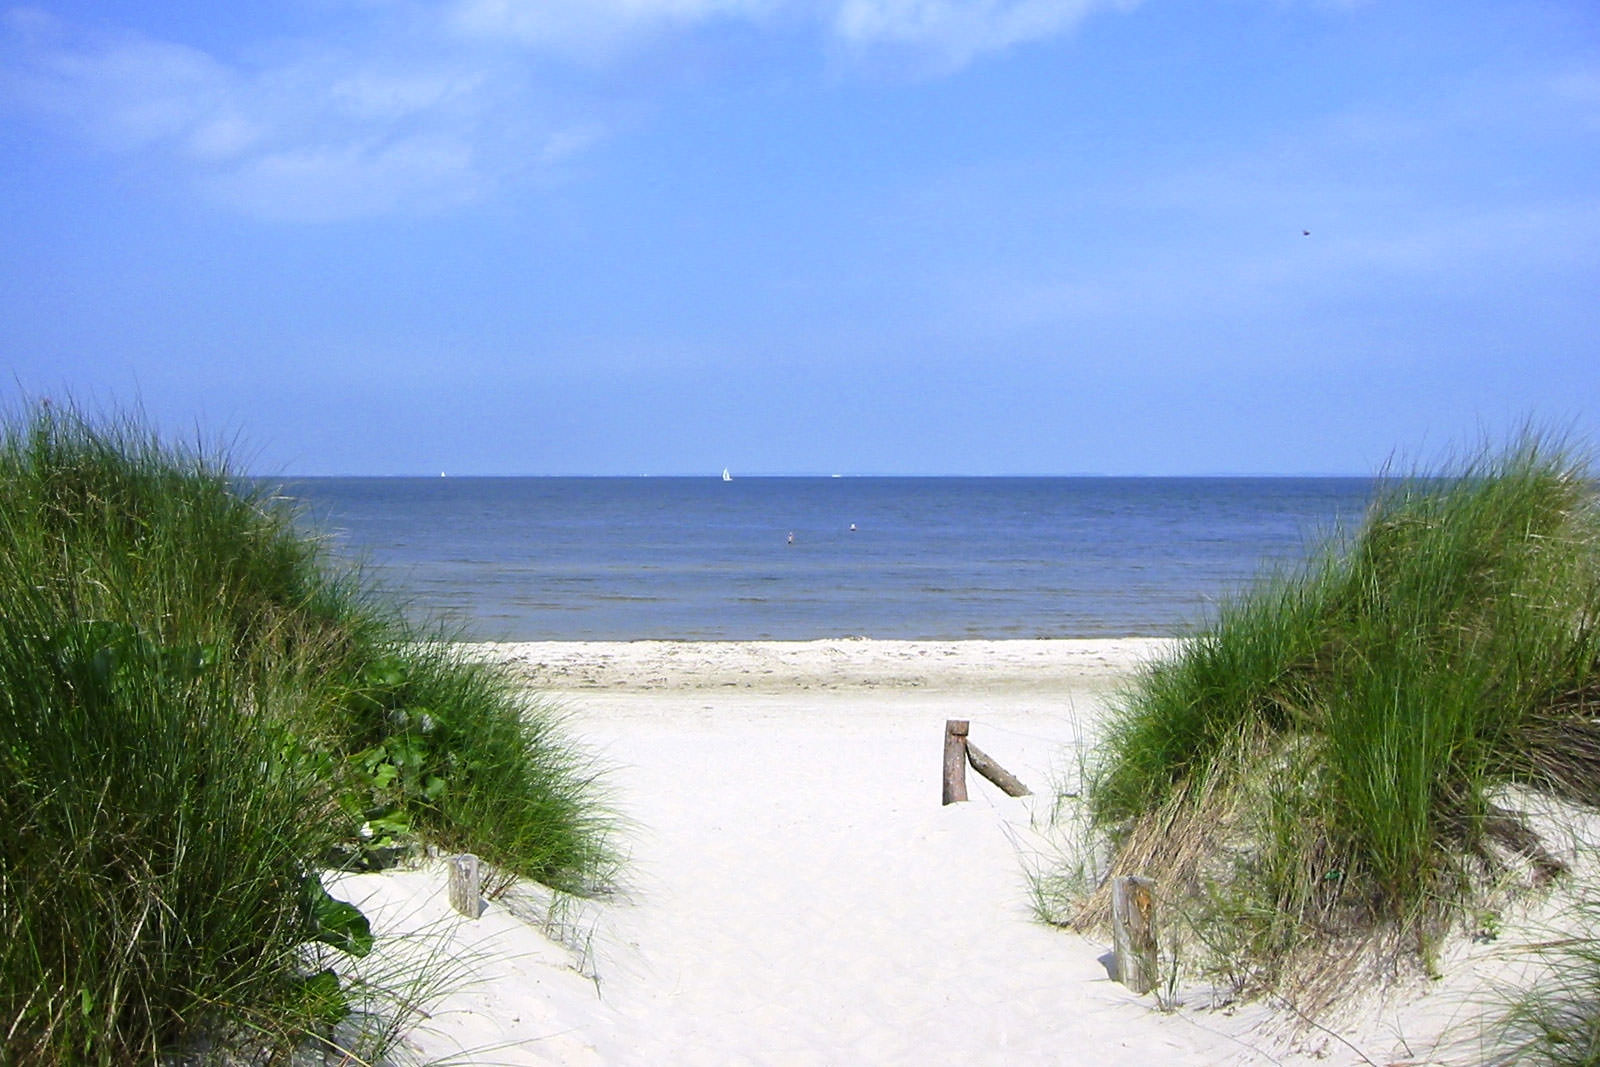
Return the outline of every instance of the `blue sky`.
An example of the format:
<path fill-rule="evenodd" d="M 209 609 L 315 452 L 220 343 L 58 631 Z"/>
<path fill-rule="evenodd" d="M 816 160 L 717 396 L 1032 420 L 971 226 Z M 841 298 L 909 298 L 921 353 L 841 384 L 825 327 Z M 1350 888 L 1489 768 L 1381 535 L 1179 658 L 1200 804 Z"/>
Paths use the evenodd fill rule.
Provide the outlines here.
<path fill-rule="evenodd" d="M 167 434 L 236 441 L 235 454 L 257 473 L 950 473 L 1368 473 L 1394 455 L 1424 457 L 1534 419 L 1600 445 L 1600 13 L 1591 0 L 1565 2 L 1209 0 L 274 0 L 237 5 L 164 0 L 67 0 L 0 9 L 0 389 L 18 398 L 71 397 L 86 408 L 139 408 Z"/>

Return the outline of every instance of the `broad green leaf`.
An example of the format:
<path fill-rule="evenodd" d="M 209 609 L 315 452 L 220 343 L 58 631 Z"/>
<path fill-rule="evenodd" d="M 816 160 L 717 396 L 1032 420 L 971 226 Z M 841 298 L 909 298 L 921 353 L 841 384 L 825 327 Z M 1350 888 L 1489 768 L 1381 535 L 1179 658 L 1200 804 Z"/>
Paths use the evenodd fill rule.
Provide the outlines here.
<path fill-rule="evenodd" d="M 310 917 L 314 940 L 328 944 L 355 957 L 364 957 L 371 951 L 373 937 L 368 919 L 356 906 L 329 896 L 317 874 L 307 875 L 306 886 Z"/>

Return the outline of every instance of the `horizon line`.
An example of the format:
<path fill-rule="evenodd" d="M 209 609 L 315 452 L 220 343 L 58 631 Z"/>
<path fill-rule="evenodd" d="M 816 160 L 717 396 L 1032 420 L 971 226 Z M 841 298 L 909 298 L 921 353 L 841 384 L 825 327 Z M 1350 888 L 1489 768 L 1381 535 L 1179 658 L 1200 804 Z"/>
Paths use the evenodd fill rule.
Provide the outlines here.
<path fill-rule="evenodd" d="M 1379 476 L 1373 473 L 1323 472 L 1247 472 L 1220 471 L 1185 473 L 1024 472 L 1020 473 L 882 473 L 878 472 L 846 473 L 785 472 L 777 473 L 759 472 L 732 476 L 731 480 L 817 479 L 823 480 L 880 479 L 1196 479 L 1374 478 Z M 303 478 L 484 479 L 667 479 L 721 481 L 719 472 L 566 473 L 482 472 L 456 474 L 443 471 L 436 474 L 420 472 L 388 473 L 308 473 L 248 474 L 253 478 Z"/>

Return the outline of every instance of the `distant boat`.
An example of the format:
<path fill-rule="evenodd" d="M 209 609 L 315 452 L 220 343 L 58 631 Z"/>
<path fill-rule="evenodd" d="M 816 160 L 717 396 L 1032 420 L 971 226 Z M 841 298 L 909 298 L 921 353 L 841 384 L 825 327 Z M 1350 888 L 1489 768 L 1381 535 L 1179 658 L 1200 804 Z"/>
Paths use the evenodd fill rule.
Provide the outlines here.
<path fill-rule="evenodd" d="M 721 476 L 721 480 L 725 482 L 731 481 L 732 477 L 728 468 L 725 467 L 722 472 Z"/>

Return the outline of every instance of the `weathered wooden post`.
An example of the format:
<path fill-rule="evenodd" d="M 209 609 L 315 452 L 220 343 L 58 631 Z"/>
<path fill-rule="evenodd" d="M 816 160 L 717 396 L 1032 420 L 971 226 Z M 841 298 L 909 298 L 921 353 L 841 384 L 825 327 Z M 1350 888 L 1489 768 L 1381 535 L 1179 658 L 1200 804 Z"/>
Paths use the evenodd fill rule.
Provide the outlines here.
<path fill-rule="evenodd" d="M 1011 797 L 1031 795 L 1031 791 L 1020 781 L 969 741 L 966 746 L 966 752 L 969 763 L 976 771 Z"/>
<path fill-rule="evenodd" d="M 943 804 L 948 805 L 954 802 L 963 802 L 968 800 L 965 777 L 965 770 L 967 763 L 967 737 L 970 723 L 965 720 L 946 720 L 943 762 Z"/>
<path fill-rule="evenodd" d="M 1118 980 L 1134 992 L 1141 995 L 1153 988 L 1158 982 L 1158 963 L 1155 919 L 1154 880 L 1133 875 L 1113 878 L 1112 893 L 1112 917 L 1114 948 Z"/>
<path fill-rule="evenodd" d="M 459 913 L 476 920 L 481 915 L 481 896 L 479 858 L 472 854 L 460 854 L 448 858 L 448 896 L 451 906 Z"/>

